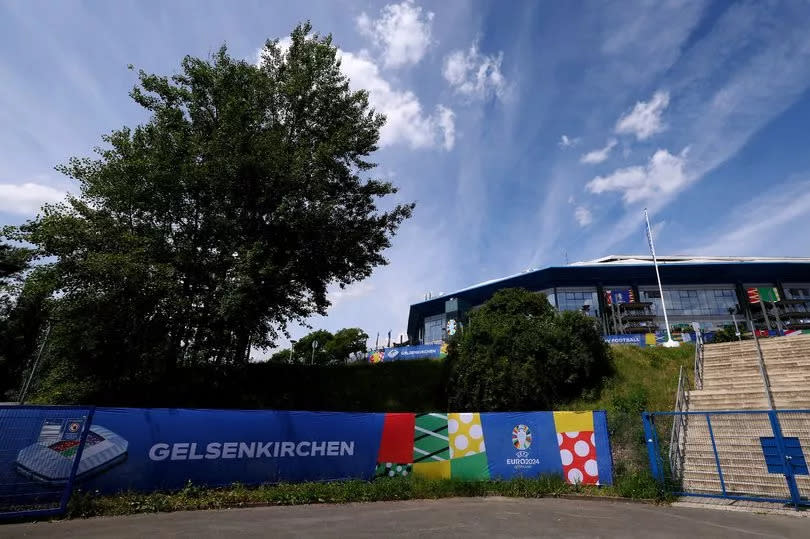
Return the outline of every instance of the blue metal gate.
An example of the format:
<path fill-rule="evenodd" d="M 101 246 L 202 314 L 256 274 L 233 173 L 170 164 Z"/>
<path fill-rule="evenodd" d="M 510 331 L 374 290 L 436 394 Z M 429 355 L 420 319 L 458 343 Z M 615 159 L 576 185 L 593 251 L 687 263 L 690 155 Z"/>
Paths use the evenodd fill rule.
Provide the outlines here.
<path fill-rule="evenodd" d="M 653 476 L 675 495 L 683 495 L 787 503 L 797 505 L 810 505 L 810 477 L 804 449 L 810 446 L 810 410 L 774 410 L 770 411 L 748 411 L 644 412 L 642 416 L 650 466 Z"/>
<path fill-rule="evenodd" d="M 0 518 L 54 515 L 65 511 L 87 439 L 94 407 L 18 406 L 0 406 Z"/>

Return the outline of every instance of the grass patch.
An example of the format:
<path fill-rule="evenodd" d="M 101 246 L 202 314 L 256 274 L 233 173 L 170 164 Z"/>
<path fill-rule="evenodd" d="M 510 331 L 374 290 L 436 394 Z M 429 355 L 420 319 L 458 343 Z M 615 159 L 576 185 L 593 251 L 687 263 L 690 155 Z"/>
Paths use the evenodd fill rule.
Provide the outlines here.
<path fill-rule="evenodd" d="M 622 496 L 636 497 L 635 492 L 639 492 L 641 497 L 652 495 L 656 486 L 649 476 L 649 465 L 641 418 L 642 411 L 672 410 L 674 405 L 680 368 L 684 367 L 687 376 L 691 375 L 694 365 L 694 346 L 686 344 L 678 348 L 619 346 L 614 346 L 615 374 L 606 381 L 598 395 L 587 395 L 563 407 L 572 410 L 606 410 L 615 468 L 614 473 L 616 487 L 622 491 Z"/>
<path fill-rule="evenodd" d="M 627 478 L 613 486 L 599 487 L 567 484 L 559 476 L 545 476 L 530 479 L 520 478 L 503 481 L 432 480 L 416 478 L 381 478 L 370 482 L 357 480 L 322 483 L 317 482 L 267 485 L 252 487 L 237 484 L 222 488 L 206 488 L 190 484 L 177 492 L 156 492 L 148 493 L 128 492 L 107 496 L 77 490 L 71 498 L 65 518 L 78 518 L 164 512 L 245 507 L 261 505 L 292 505 L 330 503 L 366 502 L 465 497 L 502 496 L 520 498 L 537 498 L 576 495 L 608 497 L 627 497 L 659 502 L 666 500 L 649 476 L 640 475 L 633 479 Z"/>

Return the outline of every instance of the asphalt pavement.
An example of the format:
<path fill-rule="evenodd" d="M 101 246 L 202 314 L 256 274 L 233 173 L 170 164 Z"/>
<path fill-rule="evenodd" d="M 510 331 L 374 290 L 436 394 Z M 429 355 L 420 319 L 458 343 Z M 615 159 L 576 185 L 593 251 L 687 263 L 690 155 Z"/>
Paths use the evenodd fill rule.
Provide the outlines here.
<path fill-rule="evenodd" d="M 761 537 L 810 537 L 810 520 L 806 518 L 681 507 L 660 506 L 597 500 L 539 499 L 518 499 L 491 497 L 356 504 L 268 507 L 139 515 L 78 520 L 0 525 L 0 538 L 30 537 L 34 538 L 71 537 L 96 538 L 185 537 L 197 539 L 243 537 L 327 537 L 370 538 L 407 537 L 465 538 L 578 537 L 592 539 L 598 537 L 634 538 Z"/>

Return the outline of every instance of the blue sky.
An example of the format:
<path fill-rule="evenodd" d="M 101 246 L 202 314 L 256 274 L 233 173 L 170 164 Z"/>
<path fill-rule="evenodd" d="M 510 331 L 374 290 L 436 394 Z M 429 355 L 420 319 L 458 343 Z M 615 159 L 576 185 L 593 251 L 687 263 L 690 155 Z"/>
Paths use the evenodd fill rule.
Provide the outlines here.
<path fill-rule="evenodd" d="M 15 224 L 33 215 L 41 202 L 58 200 L 75 187 L 52 168 L 73 155 L 87 155 L 105 131 L 143 121 L 146 116 L 126 95 L 136 80 L 127 65 L 162 74 L 174 73 L 183 55 L 206 56 L 226 42 L 232 55 L 255 61 L 265 38 L 285 37 L 297 22 L 310 18 L 317 32 L 333 34 L 354 87 L 369 89 L 373 105 L 388 115 L 376 172 L 401 187 L 397 199 L 417 201 L 415 216 L 404 225 L 387 255 L 391 263 L 347 290 L 333 290 L 330 316 L 310 321 L 315 328 L 363 327 L 370 335 L 403 332 L 409 304 L 423 300 L 427 290 L 437 294 L 536 267 L 588 259 L 614 253 L 645 253 L 642 208 L 650 208 L 659 253 L 673 254 L 807 256 L 810 249 L 810 34 L 810 5 L 806 2 L 649 1 L 645 2 L 381 2 L 332 0 L 299 2 L 157 2 L 2 2 L 0 13 L 0 224 Z"/>

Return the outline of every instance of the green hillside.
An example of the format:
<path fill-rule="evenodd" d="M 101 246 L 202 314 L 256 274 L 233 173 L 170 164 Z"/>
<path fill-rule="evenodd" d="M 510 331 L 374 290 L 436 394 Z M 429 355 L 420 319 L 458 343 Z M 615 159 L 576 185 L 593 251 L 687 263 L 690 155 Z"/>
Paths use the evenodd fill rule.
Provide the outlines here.
<path fill-rule="evenodd" d="M 623 485 L 622 490 L 632 495 L 635 490 L 648 490 L 650 482 L 646 476 L 649 467 L 644 440 L 641 412 L 657 410 L 673 410 L 680 367 L 684 367 L 685 373 L 691 381 L 694 362 L 694 346 L 685 345 L 675 349 L 657 348 L 641 348 L 630 346 L 614 346 L 615 373 L 604 385 L 599 395 L 582 397 L 563 408 L 575 410 L 586 410 L 603 409 L 607 412 L 617 483 L 632 483 Z"/>

